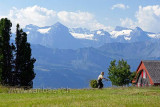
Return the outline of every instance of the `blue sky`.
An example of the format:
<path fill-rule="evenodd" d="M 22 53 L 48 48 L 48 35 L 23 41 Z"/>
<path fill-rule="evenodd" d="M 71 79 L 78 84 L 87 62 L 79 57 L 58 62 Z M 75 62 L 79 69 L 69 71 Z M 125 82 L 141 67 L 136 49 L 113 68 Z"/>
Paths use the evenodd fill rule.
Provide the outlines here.
<path fill-rule="evenodd" d="M 160 0 L 0 0 L 0 17 L 6 17 L 10 18 L 13 23 L 13 25 L 17 23 L 20 23 L 22 27 L 23 27 L 28 24 L 34 24 L 40 26 L 45 26 L 53 24 L 57 21 L 59 21 L 65 25 L 69 27 L 85 27 L 92 30 L 97 29 L 114 30 L 112 29 L 116 26 L 121 26 L 133 28 L 137 26 L 139 26 L 143 29 L 147 31 L 158 32 L 160 32 L 160 28 L 157 28 L 158 25 L 160 21 Z M 153 26 L 154 22 L 156 24 Z M 33 20 L 33 19 L 37 19 L 38 20 Z"/>

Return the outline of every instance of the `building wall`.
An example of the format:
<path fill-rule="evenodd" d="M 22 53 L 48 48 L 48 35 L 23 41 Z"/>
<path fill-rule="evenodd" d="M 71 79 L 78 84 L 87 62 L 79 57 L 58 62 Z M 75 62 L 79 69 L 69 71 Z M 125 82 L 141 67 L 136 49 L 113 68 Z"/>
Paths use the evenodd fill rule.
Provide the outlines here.
<path fill-rule="evenodd" d="M 149 76 L 148 76 L 146 71 L 144 70 L 142 70 L 139 76 L 139 78 L 137 84 L 138 87 L 143 86 L 151 86 Z"/>
<path fill-rule="evenodd" d="M 154 84 L 145 66 L 143 63 L 144 62 L 141 62 L 137 70 L 137 75 L 139 72 L 140 74 L 139 78 L 138 79 L 137 86 L 143 86 L 140 84 L 146 84 L 147 86 L 147 83 L 150 87 L 150 85 L 154 85 Z M 146 74 L 146 78 L 141 78 L 143 77 L 142 74 L 143 76 L 143 72 L 144 70 Z M 140 72 L 141 72 L 142 73 L 140 73 Z"/>

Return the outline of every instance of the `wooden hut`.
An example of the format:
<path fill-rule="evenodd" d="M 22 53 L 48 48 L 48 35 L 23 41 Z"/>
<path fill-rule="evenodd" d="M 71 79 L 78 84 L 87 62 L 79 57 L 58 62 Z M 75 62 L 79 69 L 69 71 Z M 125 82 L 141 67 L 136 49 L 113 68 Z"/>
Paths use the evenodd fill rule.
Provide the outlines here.
<path fill-rule="evenodd" d="M 152 60 L 145 61 L 147 60 L 143 61 L 141 61 L 136 71 L 136 75 L 133 80 L 132 83 L 133 84 L 139 87 L 142 86 L 149 86 L 156 85 L 154 86 L 160 85 L 160 61 Z"/>

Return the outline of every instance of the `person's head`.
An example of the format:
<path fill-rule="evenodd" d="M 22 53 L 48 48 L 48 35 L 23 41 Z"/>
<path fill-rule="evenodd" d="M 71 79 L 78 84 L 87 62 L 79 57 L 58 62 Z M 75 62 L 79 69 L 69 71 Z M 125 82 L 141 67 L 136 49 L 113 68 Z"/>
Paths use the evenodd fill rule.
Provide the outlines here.
<path fill-rule="evenodd" d="M 101 72 L 101 75 L 104 75 L 104 72 Z"/>

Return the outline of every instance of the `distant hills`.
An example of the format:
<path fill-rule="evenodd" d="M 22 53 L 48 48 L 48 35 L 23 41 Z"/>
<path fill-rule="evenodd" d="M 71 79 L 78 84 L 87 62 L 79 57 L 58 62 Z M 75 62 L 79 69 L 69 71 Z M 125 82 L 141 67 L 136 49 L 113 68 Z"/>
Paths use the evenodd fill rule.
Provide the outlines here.
<path fill-rule="evenodd" d="M 35 68 L 36 76 L 34 80 L 34 88 L 85 88 L 89 87 L 89 81 L 92 79 L 97 79 L 97 76 L 103 71 L 105 72 L 105 76 L 107 76 L 108 72 L 107 68 L 109 67 L 110 61 L 115 59 L 118 60 L 122 59 L 126 60 L 131 66 L 131 71 L 135 71 L 141 60 L 160 60 L 160 34 L 149 32 L 143 31 L 141 28 L 137 27 L 134 29 L 126 28 L 119 26 L 116 27 L 114 31 L 107 32 L 101 29 L 99 30 L 91 31 L 87 29 L 81 28 L 69 28 L 58 22 L 52 26 L 40 27 L 33 25 L 28 25 L 23 29 L 28 35 L 28 40 L 32 45 L 32 51 L 33 55 L 37 60 L 35 64 Z M 111 86 L 111 82 L 106 82 L 105 86 Z"/>
<path fill-rule="evenodd" d="M 146 42 L 126 43 L 107 43 L 102 46 L 98 48 L 89 47 L 87 48 L 82 48 L 74 50 L 70 49 L 53 49 L 49 48 L 39 45 L 32 45 L 33 56 L 35 56 L 37 60 L 35 67 L 36 74 L 37 74 L 35 79 L 34 82 L 34 87 L 39 88 L 85 88 L 89 87 L 89 81 L 92 79 L 96 79 L 100 72 L 104 71 L 106 75 L 104 76 L 107 76 L 108 72 L 107 68 L 109 67 L 110 61 L 115 59 L 118 60 L 123 58 L 125 60 L 131 65 L 131 71 L 135 71 L 141 60 L 160 60 L 160 42 L 158 41 L 156 42 L 150 41 Z M 111 83 L 108 82 L 105 86 L 111 86 Z"/>

